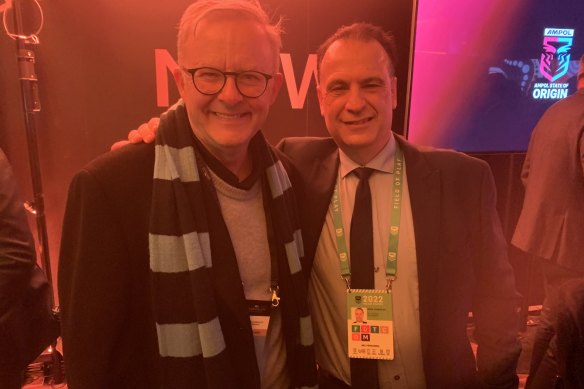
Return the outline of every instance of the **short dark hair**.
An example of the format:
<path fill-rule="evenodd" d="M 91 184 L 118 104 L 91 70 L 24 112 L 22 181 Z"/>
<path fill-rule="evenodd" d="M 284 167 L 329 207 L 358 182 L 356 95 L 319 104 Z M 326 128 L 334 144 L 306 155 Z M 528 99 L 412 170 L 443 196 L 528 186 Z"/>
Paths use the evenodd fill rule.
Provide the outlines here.
<path fill-rule="evenodd" d="M 387 54 L 390 61 L 390 74 L 394 76 L 398 60 L 397 55 L 397 49 L 393 33 L 384 30 L 379 26 L 363 22 L 358 22 L 347 26 L 342 26 L 325 41 L 317 50 L 317 69 L 319 79 L 322 60 L 327 51 L 332 44 L 338 40 L 346 40 L 350 39 L 359 40 L 364 42 L 373 41 L 379 42 Z"/>

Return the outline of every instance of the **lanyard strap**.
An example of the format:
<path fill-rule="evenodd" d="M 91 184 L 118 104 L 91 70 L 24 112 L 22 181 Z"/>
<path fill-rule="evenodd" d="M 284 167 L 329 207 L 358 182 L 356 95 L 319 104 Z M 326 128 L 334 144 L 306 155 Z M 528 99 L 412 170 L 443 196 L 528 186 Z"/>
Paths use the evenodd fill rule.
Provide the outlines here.
<path fill-rule="evenodd" d="M 262 195 L 266 224 L 271 262 L 271 273 L 270 288 L 272 304 L 272 307 L 277 307 L 280 302 L 279 291 L 278 258 L 278 250 L 276 244 L 276 240 L 274 224 L 271 203 L 271 194 L 268 181 L 263 174 L 260 178 L 262 187 Z"/>
<path fill-rule="evenodd" d="M 403 186 L 403 153 L 396 143 L 396 150 L 394 163 L 393 182 L 391 196 L 390 223 L 388 242 L 388 251 L 386 259 L 386 267 L 385 271 L 387 279 L 387 284 L 386 289 L 390 291 L 392 282 L 396 279 L 397 270 L 398 248 L 400 228 Z M 342 219 L 342 214 L 339 189 L 340 183 L 340 179 L 338 175 L 330 205 L 335 232 L 337 253 L 339 258 L 341 275 L 347 284 L 347 289 L 350 289 L 350 263 Z"/>

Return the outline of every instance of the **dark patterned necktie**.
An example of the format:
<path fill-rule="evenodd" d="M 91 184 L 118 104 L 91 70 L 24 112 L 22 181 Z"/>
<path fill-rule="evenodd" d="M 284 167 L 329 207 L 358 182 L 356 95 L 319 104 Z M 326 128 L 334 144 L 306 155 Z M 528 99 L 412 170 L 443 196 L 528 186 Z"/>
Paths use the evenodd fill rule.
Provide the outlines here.
<path fill-rule="evenodd" d="M 351 223 L 350 236 L 351 287 L 355 289 L 374 289 L 373 227 L 372 222 L 372 206 L 371 193 L 368 180 L 374 169 L 362 167 L 353 171 L 359 178 L 359 183 L 356 190 L 355 201 Z M 352 389 L 374 389 L 378 388 L 377 360 L 351 358 L 350 363 Z"/>

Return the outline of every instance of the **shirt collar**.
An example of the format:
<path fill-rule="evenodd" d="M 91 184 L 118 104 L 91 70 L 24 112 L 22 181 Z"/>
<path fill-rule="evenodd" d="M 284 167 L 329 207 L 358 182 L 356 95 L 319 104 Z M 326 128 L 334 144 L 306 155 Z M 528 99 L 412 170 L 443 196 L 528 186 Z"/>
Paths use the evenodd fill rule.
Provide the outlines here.
<path fill-rule="evenodd" d="M 207 166 L 212 170 L 215 175 L 231 186 L 244 190 L 250 190 L 260 177 L 260 167 L 261 163 L 259 157 L 260 155 L 257 144 L 261 139 L 259 132 L 250 140 L 249 147 L 249 151 L 252 156 L 252 171 L 248 177 L 241 181 L 240 181 L 238 177 L 226 167 L 214 156 L 207 149 L 193 132 L 193 136 L 195 144 Z"/>
<path fill-rule="evenodd" d="M 390 139 L 381 151 L 368 163 L 364 166 L 378 171 L 392 174 L 394 169 L 394 160 L 396 145 L 395 137 L 391 133 Z M 341 178 L 344 178 L 354 170 L 362 166 L 350 159 L 348 155 L 339 148 L 339 153 L 340 165 L 339 169 Z"/>

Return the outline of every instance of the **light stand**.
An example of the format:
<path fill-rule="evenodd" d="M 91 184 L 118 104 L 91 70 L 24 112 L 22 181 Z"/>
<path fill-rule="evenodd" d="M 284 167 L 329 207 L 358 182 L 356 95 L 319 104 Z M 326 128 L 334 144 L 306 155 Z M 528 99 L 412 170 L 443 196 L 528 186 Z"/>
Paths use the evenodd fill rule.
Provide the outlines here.
<path fill-rule="evenodd" d="M 41 109 L 38 91 L 38 82 L 34 68 L 35 58 L 31 45 L 38 44 L 37 35 L 25 36 L 23 32 L 23 25 L 21 0 L 12 0 L 15 35 L 12 35 L 16 42 L 19 75 L 25 119 L 28 154 L 31 173 L 33 195 L 34 201 L 27 203 L 27 209 L 35 215 L 39 245 L 39 253 L 43 269 L 47 277 L 50 291 L 50 301 L 53 313 L 58 318 L 58 309 L 55 305 L 52 273 L 49 252 L 48 236 L 46 223 L 42 183 L 38 149 L 35 115 Z M 48 349 L 51 355 L 51 373 L 52 383 L 61 383 L 64 379 L 62 371 L 62 356 L 56 349 L 56 339 Z"/>

